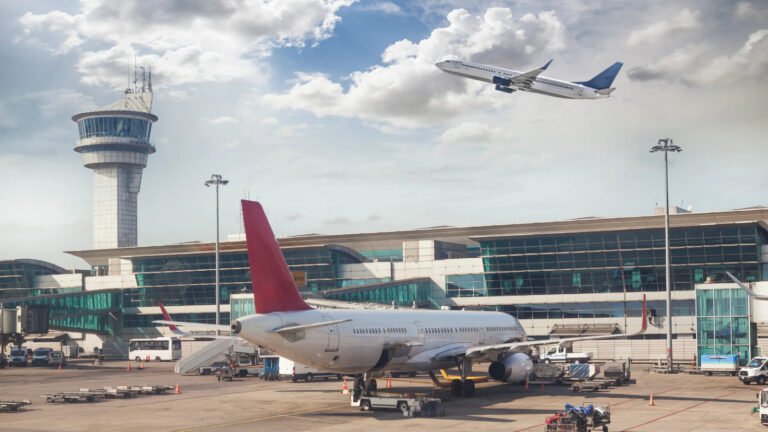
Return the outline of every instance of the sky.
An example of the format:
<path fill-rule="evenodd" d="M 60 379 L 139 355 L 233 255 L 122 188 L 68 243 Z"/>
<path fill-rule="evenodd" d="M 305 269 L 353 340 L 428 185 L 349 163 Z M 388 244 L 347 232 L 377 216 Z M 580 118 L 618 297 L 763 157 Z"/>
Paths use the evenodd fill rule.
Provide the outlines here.
<path fill-rule="evenodd" d="M 604 217 L 649 215 L 664 202 L 664 157 L 648 151 L 661 138 L 671 137 L 684 151 L 670 156 L 670 202 L 697 212 L 719 211 L 768 204 L 768 148 L 768 2 L 730 0 L 613 2 L 536 0 L 504 1 L 230 0 L 0 1 L 0 259 L 30 258 L 50 261 L 66 268 L 84 268 L 86 263 L 62 251 L 91 249 L 92 175 L 73 148 L 78 134 L 71 115 L 116 101 L 129 84 L 134 61 L 152 68 L 156 122 L 151 139 L 157 149 L 144 171 L 139 202 L 139 246 L 215 239 L 215 193 L 203 184 L 215 172 L 231 182 L 221 190 L 221 233 L 242 233 L 238 201 L 245 197 L 263 202 L 277 236 L 371 232 L 439 226 L 474 226 L 559 220 L 592 216 Z M 625 62 L 610 99 L 568 100 L 532 94 L 504 94 L 485 84 L 448 75 L 433 65 L 445 59 L 460 59 L 526 71 L 555 59 L 544 75 L 575 82 L 589 79 L 615 61 Z"/>

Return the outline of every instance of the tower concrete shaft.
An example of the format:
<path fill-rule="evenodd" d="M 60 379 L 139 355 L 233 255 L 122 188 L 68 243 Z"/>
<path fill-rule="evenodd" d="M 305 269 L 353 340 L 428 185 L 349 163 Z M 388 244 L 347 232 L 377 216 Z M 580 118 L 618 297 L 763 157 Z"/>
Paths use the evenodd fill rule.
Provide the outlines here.
<path fill-rule="evenodd" d="M 159 119 L 151 113 L 152 92 L 127 92 L 123 99 L 112 104 L 93 111 L 77 114 L 71 118 L 78 123 L 80 138 L 74 150 L 82 154 L 84 166 L 94 171 L 93 194 L 93 245 L 95 249 L 137 246 L 137 198 L 140 190 L 142 173 L 147 164 L 148 155 L 155 152 L 155 147 L 149 142 L 152 124 Z"/>

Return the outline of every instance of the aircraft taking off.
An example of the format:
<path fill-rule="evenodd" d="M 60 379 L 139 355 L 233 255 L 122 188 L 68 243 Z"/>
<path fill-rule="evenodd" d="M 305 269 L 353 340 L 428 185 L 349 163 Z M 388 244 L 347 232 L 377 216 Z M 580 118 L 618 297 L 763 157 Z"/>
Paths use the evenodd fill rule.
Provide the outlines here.
<path fill-rule="evenodd" d="M 254 296 L 255 314 L 237 318 L 230 327 L 231 332 L 251 343 L 268 348 L 280 355 L 324 371 L 356 375 L 354 395 L 375 390 L 374 376 L 380 376 L 386 371 L 430 371 L 457 366 L 462 377 L 451 382 L 451 391 L 456 396 L 473 396 L 475 383 L 468 378 L 473 362 L 490 362 L 489 375 L 496 380 L 508 382 L 524 382 L 532 370 L 531 347 L 550 344 L 565 344 L 583 340 L 622 338 L 625 334 L 529 341 L 522 326 L 515 317 L 503 312 L 447 311 L 403 309 L 377 310 L 312 309 L 302 298 L 296 287 L 281 250 L 275 238 L 263 209 L 260 203 L 242 200 L 242 207 Z M 175 322 L 168 319 L 154 323 L 180 326 L 187 325 L 214 328 L 218 326 Z M 635 335 L 643 333 L 647 327 L 645 301 L 643 297 L 642 327 Z"/>
<path fill-rule="evenodd" d="M 524 73 L 499 67 L 457 60 L 448 60 L 436 63 L 437 67 L 447 73 L 494 84 L 496 90 L 506 93 L 521 91 L 544 94 L 550 96 L 572 99 L 592 99 L 607 98 L 615 89 L 611 85 L 623 65 L 620 61 L 615 63 L 588 81 L 578 82 L 570 82 L 539 76 L 542 72 L 546 70 L 552 62 L 551 60 L 541 67 Z"/>

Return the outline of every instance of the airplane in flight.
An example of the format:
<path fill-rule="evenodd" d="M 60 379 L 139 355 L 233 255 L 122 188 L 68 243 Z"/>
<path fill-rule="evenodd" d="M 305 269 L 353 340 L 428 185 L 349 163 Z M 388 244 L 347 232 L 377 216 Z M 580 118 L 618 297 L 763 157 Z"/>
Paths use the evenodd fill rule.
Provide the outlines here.
<path fill-rule="evenodd" d="M 506 313 L 481 311 L 445 311 L 414 309 L 364 310 L 334 309 L 314 309 L 305 302 L 296 287 L 283 255 L 260 203 L 242 200 L 242 208 L 253 289 L 255 314 L 241 317 L 233 321 L 228 329 L 235 335 L 255 345 L 265 347 L 286 358 L 326 371 L 356 376 L 353 394 L 369 393 L 376 390 L 375 378 L 383 375 L 385 371 L 431 371 L 458 366 L 460 377 L 451 381 L 452 395 L 470 397 L 475 394 L 475 383 L 469 377 L 473 362 L 490 362 L 489 374 L 494 380 L 516 383 L 525 382 L 532 369 L 531 348 L 542 345 L 565 344 L 585 340 L 621 338 L 633 335 L 619 334 L 544 340 L 528 340 L 525 330 L 516 318 Z M 181 326 L 217 326 L 177 322 L 168 319 L 154 323 Z M 635 335 L 643 333 L 647 328 L 645 298 L 643 298 L 642 327 Z"/>
<path fill-rule="evenodd" d="M 553 62 L 551 60 L 541 67 L 524 73 L 510 69 L 458 60 L 447 60 L 434 64 L 441 70 L 450 74 L 494 84 L 497 91 L 510 94 L 516 91 L 537 93 L 556 97 L 572 99 L 594 99 L 607 98 L 616 89 L 611 86 L 624 63 L 617 62 L 587 81 L 571 82 L 540 76 L 549 66 Z"/>

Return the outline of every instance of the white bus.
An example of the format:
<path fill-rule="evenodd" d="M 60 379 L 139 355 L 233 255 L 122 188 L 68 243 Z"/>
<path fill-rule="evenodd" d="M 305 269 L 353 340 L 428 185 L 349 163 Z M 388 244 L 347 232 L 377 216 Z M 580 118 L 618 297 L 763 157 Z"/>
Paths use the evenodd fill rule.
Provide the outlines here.
<path fill-rule="evenodd" d="M 176 337 L 160 337 L 151 339 L 130 339 L 129 344 L 129 353 L 128 358 L 138 361 L 152 360 L 159 361 L 171 361 L 178 360 L 181 356 L 181 340 Z"/>

